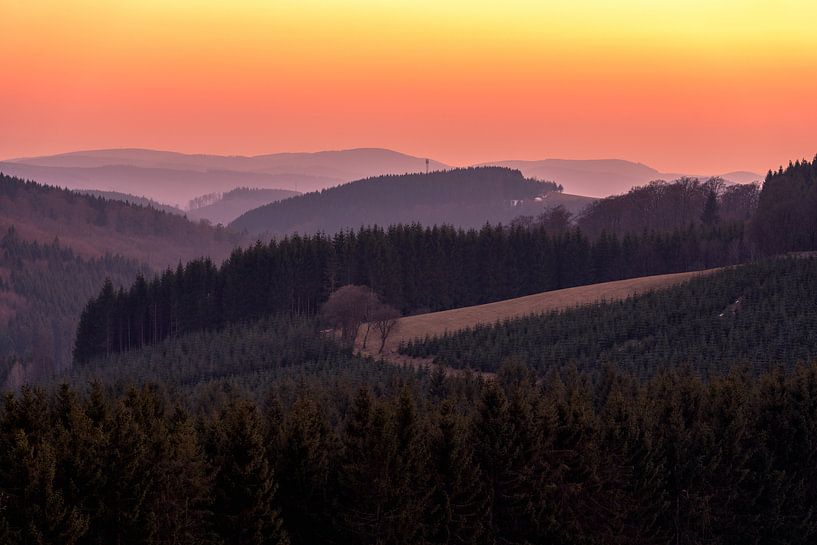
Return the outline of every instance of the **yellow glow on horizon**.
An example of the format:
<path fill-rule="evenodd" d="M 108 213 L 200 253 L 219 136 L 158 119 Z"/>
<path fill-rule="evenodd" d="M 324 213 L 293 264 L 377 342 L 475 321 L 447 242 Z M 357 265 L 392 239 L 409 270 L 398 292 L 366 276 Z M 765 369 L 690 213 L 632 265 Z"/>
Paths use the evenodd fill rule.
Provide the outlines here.
<path fill-rule="evenodd" d="M 417 0 L 412 2 L 288 0 L 178 1 L 0 0 L 0 68 L 14 84 L 0 89 L 0 100 L 7 113 L 0 139 L 0 158 L 87 147 L 138 145 L 196 151 L 244 153 L 379 145 L 459 163 L 506 157 L 625 157 L 668 169 L 766 168 L 817 149 L 817 111 L 812 102 L 817 93 L 817 3 L 791 0 L 697 0 L 461 1 Z"/>

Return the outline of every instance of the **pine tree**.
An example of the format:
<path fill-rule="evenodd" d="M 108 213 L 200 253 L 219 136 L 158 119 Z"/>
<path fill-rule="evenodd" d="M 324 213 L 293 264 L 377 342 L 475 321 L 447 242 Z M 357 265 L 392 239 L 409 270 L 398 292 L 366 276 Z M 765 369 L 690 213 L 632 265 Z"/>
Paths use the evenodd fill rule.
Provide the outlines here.
<path fill-rule="evenodd" d="M 440 414 L 430 444 L 430 475 L 432 490 L 426 505 L 426 538 L 430 543 L 449 544 L 468 544 L 491 543 L 492 539 L 486 526 L 490 520 L 489 498 L 483 485 L 483 479 L 473 459 L 473 446 L 462 417 L 456 414 L 453 404 L 445 400 L 439 410 Z"/>
<path fill-rule="evenodd" d="M 296 545 L 329 542 L 333 534 L 331 523 L 333 514 L 329 500 L 333 490 L 337 441 L 321 408 L 315 401 L 303 394 L 295 402 L 284 425 L 278 472 L 280 476 L 280 496 L 286 500 L 282 507 L 292 543 Z"/>
<path fill-rule="evenodd" d="M 206 543 L 212 538 L 212 529 L 208 526 L 212 515 L 210 511 L 211 498 L 209 496 L 211 481 L 195 428 L 191 418 L 178 406 L 168 418 L 167 435 L 156 440 L 161 441 L 161 454 L 156 471 L 156 492 L 151 503 L 146 508 L 150 531 L 149 537 L 153 542 L 182 543 Z"/>
<path fill-rule="evenodd" d="M 225 544 L 240 545 L 263 545 L 288 544 L 289 540 L 276 506 L 277 484 L 264 447 L 264 432 L 261 419 L 255 406 L 246 401 L 238 400 L 229 404 L 222 412 L 209 431 L 208 452 L 214 470 L 212 487 L 213 499 L 212 507 L 214 528 Z"/>

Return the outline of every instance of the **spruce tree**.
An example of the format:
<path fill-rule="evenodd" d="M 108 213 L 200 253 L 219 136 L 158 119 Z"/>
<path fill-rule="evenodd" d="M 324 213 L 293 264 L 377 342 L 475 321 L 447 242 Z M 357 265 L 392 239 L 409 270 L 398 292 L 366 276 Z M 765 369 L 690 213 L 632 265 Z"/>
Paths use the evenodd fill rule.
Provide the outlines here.
<path fill-rule="evenodd" d="M 286 545 L 289 541 L 276 505 L 277 484 L 266 454 L 262 421 L 255 406 L 243 399 L 229 403 L 209 430 L 208 453 L 213 468 L 212 505 L 214 529 L 226 545 Z"/>

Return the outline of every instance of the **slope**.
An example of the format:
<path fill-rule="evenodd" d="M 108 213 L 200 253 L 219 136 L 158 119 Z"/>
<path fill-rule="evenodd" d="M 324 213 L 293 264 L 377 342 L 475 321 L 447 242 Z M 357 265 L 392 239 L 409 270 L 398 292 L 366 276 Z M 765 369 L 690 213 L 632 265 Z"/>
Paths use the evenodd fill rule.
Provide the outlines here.
<path fill-rule="evenodd" d="M 634 295 L 679 284 L 694 278 L 711 274 L 720 269 L 707 270 L 648 276 L 561 289 L 485 304 L 399 318 L 393 333 L 387 340 L 383 355 L 385 359 L 396 362 L 405 362 L 400 353 L 400 345 L 414 340 L 444 335 L 483 324 L 492 324 L 513 318 L 557 310 L 561 310 L 602 301 L 612 301 L 625 299 Z M 360 350 L 363 335 L 361 331 L 357 344 Z M 377 356 L 369 349 L 363 352 L 373 356 Z M 378 346 L 380 342 L 372 342 L 370 346 Z M 375 341 L 380 340 L 374 332 Z"/>
<path fill-rule="evenodd" d="M 175 206 L 164 204 L 144 196 L 136 196 L 131 194 L 114 191 L 107 191 L 88 189 L 80 189 L 75 192 L 85 195 L 88 195 L 114 201 L 120 201 L 144 207 L 151 207 L 161 211 L 179 215 L 186 215 L 183 210 Z"/>
<path fill-rule="evenodd" d="M 295 233 L 335 232 L 367 225 L 388 225 L 419 222 L 425 225 L 447 224 L 465 228 L 482 226 L 486 223 L 507 223 L 520 214 L 529 213 L 530 208 L 543 210 L 546 205 L 533 199 L 556 189 L 555 184 L 526 179 L 517 171 L 495 167 L 481 167 L 417 174 L 370 178 L 271 204 L 251 211 L 236 219 L 230 226 L 236 230 L 258 235 L 262 234 L 277 235 Z"/>
<path fill-rule="evenodd" d="M 204 391 L 222 383 L 258 394 L 259 398 L 267 395 L 270 388 L 276 383 L 291 382 L 293 391 L 303 389 L 307 384 L 340 385 L 366 384 L 382 387 L 395 379 L 406 378 L 414 373 L 391 366 L 373 366 L 363 358 L 353 355 L 325 335 L 319 333 L 316 320 L 282 316 L 265 318 L 247 323 L 230 325 L 222 329 L 189 333 L 129 352 L 100 357 L 62 373 L 54 381 L 85 385 L 93 380 L 112 385 L 159 383 L 188 391 Z"/>
<path fill-rule="evenodd" d="M 106 278 L 111 278 L 115 287 L 132 284 L 139 275 L 205 255 L 218 259 L 225 258 L 241 238 L 224 230 L 192 223 L 182 216 L 147 207 L 28 182 L 0 174 L 0 256 L 0 364 L 16 383 L 69 367 L 78 319 L 89 298 L 100 290 Z"/>
<path fill-rule="evenodd" d="M 19 237 L 25 240 L 51 243 L 57 236 L 63 245 L 86 257 L 100 257 L 106 254 L 117 254 L 146 263 L 155 268 L 163 268 L 206 255 L 218 261 L 228 256 L 234 246 L 244 241 L 239 235 L 189 221 L 184 217 L 148 207 L 81 194 L 0 174 L 0 228 L 4 231 L 14 225 Z"/>
<path fill-rule="evenodd" d="M 266 189 L 236 188 L 226 193 L 206 195 L 198 198 L 199 201 L 207 202 L 213 200 L 207 204 L 195 207 L 191 206 L 186 215 L 192 219 L 208 220 L 212 225 L 221 224 L 226 225 L 250 210 L 301 194 L 296 191 L 280 189 Z M 192 199 L 191 204 L 198 200 Z"/>
<path fill-rule="evenodd" d="M 437 361 L 456 367 L 471 367 L 484 371 L 495 371 L 503 361 L 511 358 L 543 375 L 574 365 L 580 370 L 593 372 L 608 363 L 621 370 L 643 377 L 653 376 L 662 369 L 688 366 L 703 376 L 724 373 L 734 366 L 742 366 L 755 373 L 762 373 L 777 365 L 792 367 L 800 363 L 812 363 L 817 355 L 817 285 L 813 282 L 817 269 L 817 260 L 813 256 L 777 259 L 727 269 L 670 289 L 642 294 L 617 301 L 608 301 L 575 309 L 541 308 L 533 315 L 482 325 L 409 344 L 403 349 L 407 354 L 423 357 L 435 355 Z"/>
<path fill-rule="evenodd" d="M 147 274 L 147 269 L 134 261 L 119 257 L 83 258 L 56 242 L 43 244 L 21 240 L 15 229 L 10 229 L 0 240 L 0 387 L 4 383 L 6 375 L 11 375 L 6 385 L 11 387 L 69 367 L 78 320 L 87 300 L 99 290 L 107 277 L 117 285 L 128 285 L 140 274 Z"/>

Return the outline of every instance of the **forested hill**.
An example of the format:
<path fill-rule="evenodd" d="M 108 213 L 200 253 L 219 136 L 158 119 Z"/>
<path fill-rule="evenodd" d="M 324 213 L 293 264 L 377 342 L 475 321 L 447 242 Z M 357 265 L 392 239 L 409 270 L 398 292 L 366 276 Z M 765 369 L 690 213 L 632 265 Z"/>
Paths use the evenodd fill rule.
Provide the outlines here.
<path fill-rule="evenodd" d="M 328 236 L 291 237 L 237 251 L 219 268 L 208 260 L 196 260 L 154 279 L 139 279 L 128 291 L 118 292 L 109 284 L 87 305 L 78 329 L 75 358 L 82 362 L 102 354 L 127 350 L 187 332 L 214 329 L 275 314 L 314 314 L 336 288 L 347 284 L 370 286 L 387 302 L 407 314 L 474 305 L 555 289 L 623 278 L 684 271 L 743 262 L 750 256 L 740 225 L 622 237 L 603 236 L 592 242 L 576 230 L 552 234 L 540 225 L 529 228 L 490 226 L 477 230 L 459 230 L 449 227 L 424 228 L 417 225 L 371 228 Z"/>
<path fill-rule="evenodd" d="M 87 300 L 99 291 L 108 277 L 115 286 L 132 284 L 139 274 L 150 274 L 151 267 L 156 270 L 205 255 L 218 259 L 225 258 L 241 239 L 225 230 L 190 222 L 185 217 L 154 208 L 47 186 L 0 174 L 0 273 L 0 384 L 18 385 L 69 366 L 79 317 Z"/>
<path fill-rule="evenodd" d="M 370 178 L 274 203 L 248 212 L 234 221 L 230 226 L 239 231 L 245 230 L 254 235 L 278 235 L 295 233 L 310 234 L 318 232 L 332 233 L 342 230 L 370 225 L 388 226 L 393 224 L 418 222 L 424 225 L 447 224 L 465 228 L 482 226 L 486 223 L 508 223 L 516 216 L 531 213 L 531 206 L 541 211 L 545 205 L 533 206 L 535 197 L 559 189 L 556 184 L 524 178 L 519 171 L 496 167 L 480 167 L 416 174 L 393 175 Z"/>
<path fill-rule="evenodd" d="M 242 241 L 241 237 L 226 230 L 188 221 L 185 217 L 151 208 L 74 192 L 0 174 L 0 228 L 4 231 L 13 226 L 21 239 L 49 243 L 58 237 L 62 245 L 72 248 L 77 254 L 94 258 L 110 254 L 118 254 L 146 263 L 158 269 L 203 256 L 218 260 L 226 257 L 234 247 Z"/>
<path fill-rule="evenodd" d="M 45 244 L 22 240 L 13 228 L 0 237 L 0 386 L 15 387 L 27 381 L 33 381 L 53 372 L 65 369 L 70 365 L 76 330 L 80 315 L 87 300 L 97 293 L 108 277 L 117 285 L 128 285 L 140 274 L 147 274 L 147 269 L 134 261 L 108 255 L 97 258 L 83 258 L 55 241 Z"/>
<path fill-rule="evenodd" d="M 192 219 L 205 219 L 214 225 L 221 224 L 226 225 L 246 212 L 256 208 L 301 194 L 296 191 L 281 189 L 264 189 L 240 187 L 224 193 L 213 193 L 201 196 L 191 200 L 187 216 Z"/>
<path fill-rule="evenodd" d="M 120 201 L 146 207 L 151 207 L 166 212 L 179 215 L 183 215 L 186 213 L 181 209 L 171 205 L 161 203 L 147 197 L 141 197 L 126 193 L 114 191 L 110 191 L 83 189 L 77 189 L 77 193 L 103 198 L 107 200 Z"/>

